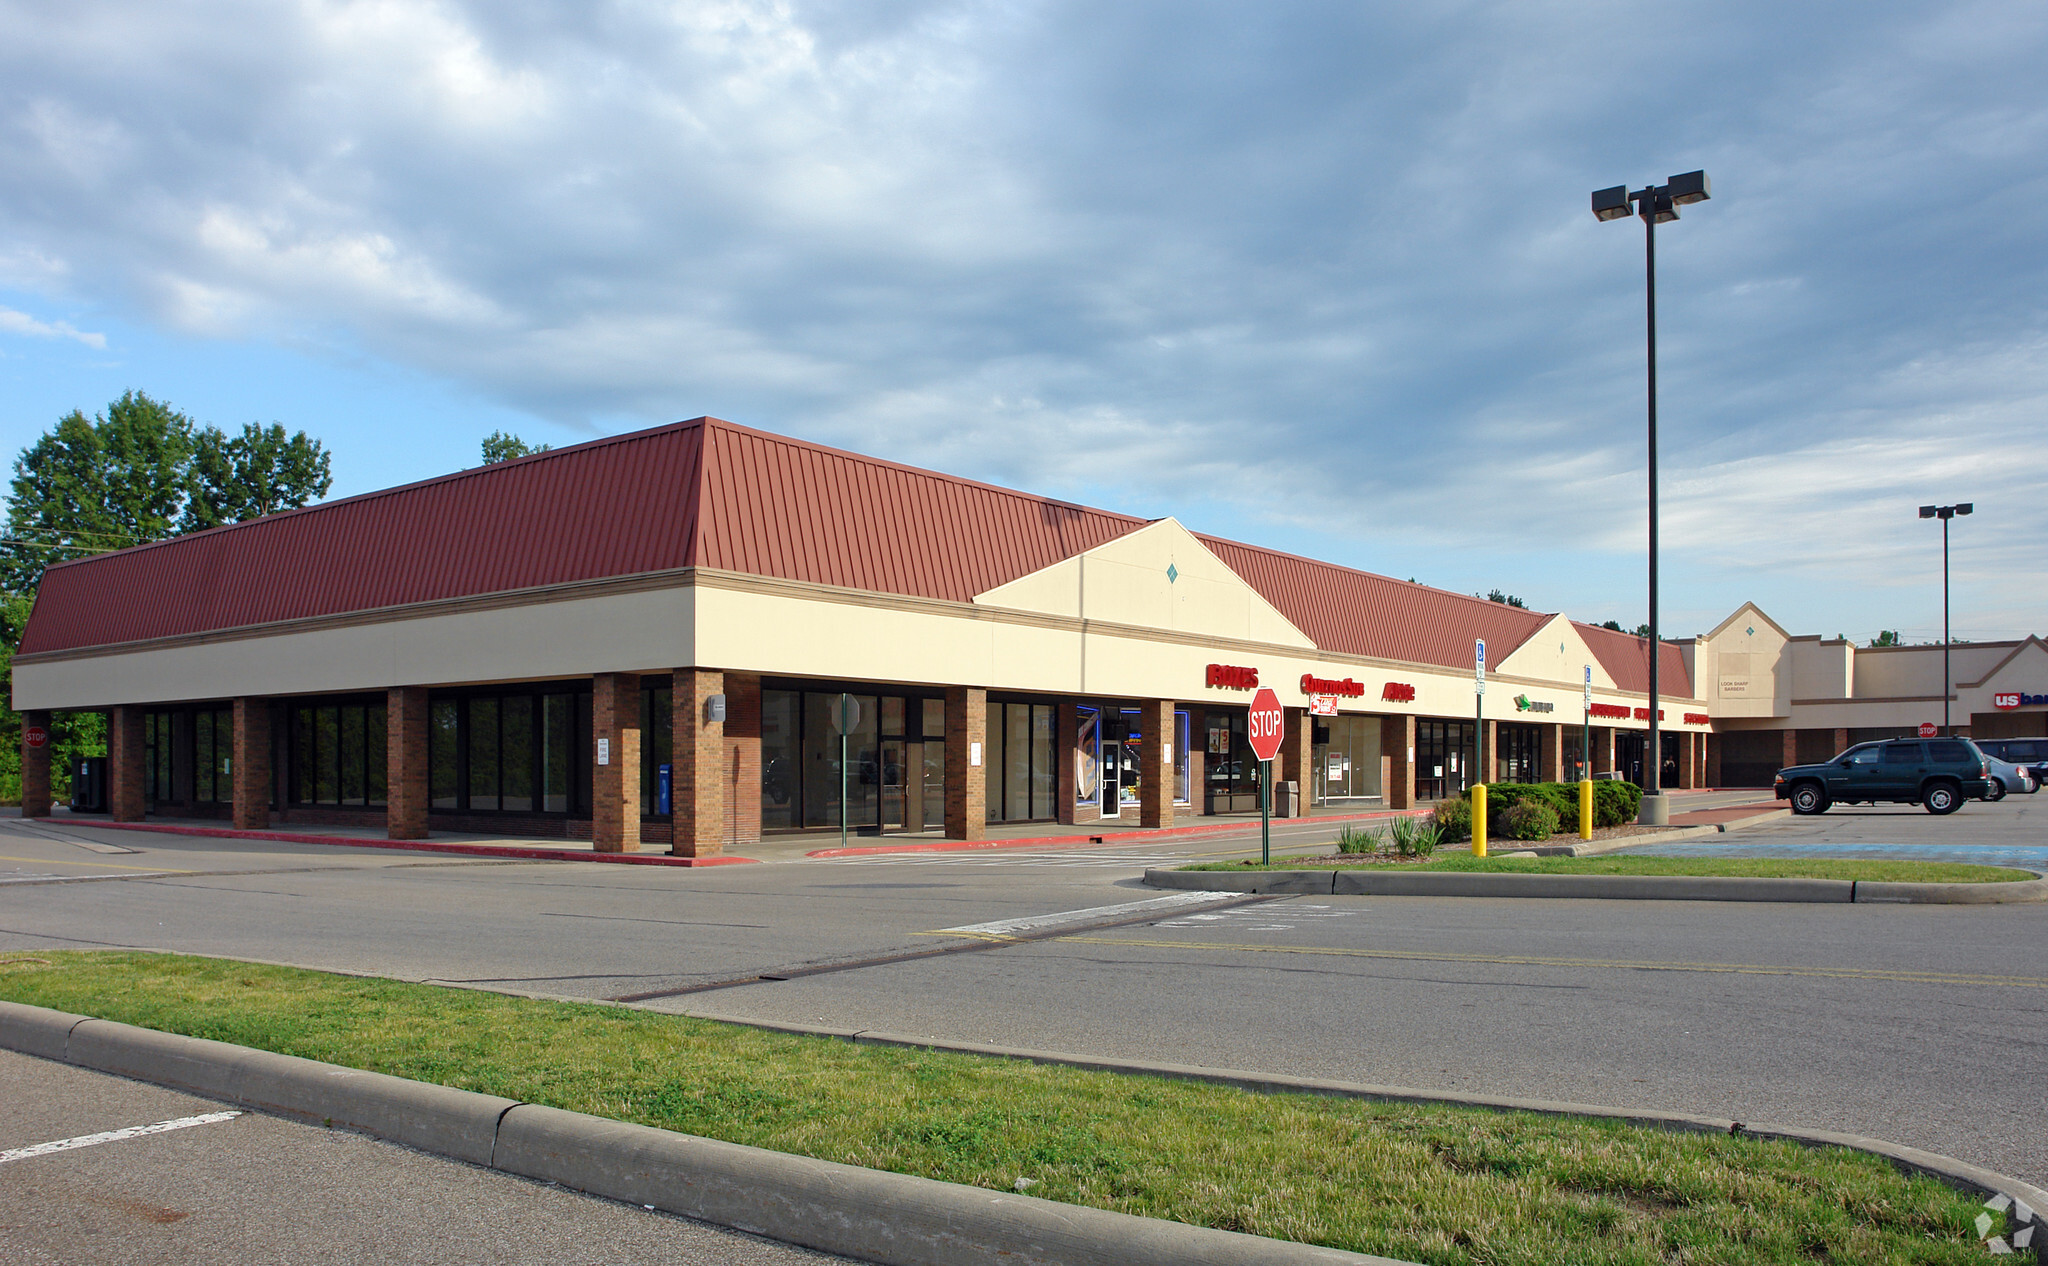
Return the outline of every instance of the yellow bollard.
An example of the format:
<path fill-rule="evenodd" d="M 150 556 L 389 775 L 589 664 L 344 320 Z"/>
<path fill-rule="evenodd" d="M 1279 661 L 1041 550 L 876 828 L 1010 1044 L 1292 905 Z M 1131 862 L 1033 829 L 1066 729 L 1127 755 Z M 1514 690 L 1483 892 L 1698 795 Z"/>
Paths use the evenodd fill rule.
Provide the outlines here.
<path fill-rule="evenodd" d="M 1485 784 L 1475 784 L 1471 789 L 1472 854 L 1476 857 L 1487 857 L 1487 797 Z"/>
<path fill-rule="evenodd" d="M 1583 840 L 1590 841 L 1593 835 L 1594 823 L 1594 783 L 1590 780 L 1582 780 L 1579 785 L 1579 837 Z"/>

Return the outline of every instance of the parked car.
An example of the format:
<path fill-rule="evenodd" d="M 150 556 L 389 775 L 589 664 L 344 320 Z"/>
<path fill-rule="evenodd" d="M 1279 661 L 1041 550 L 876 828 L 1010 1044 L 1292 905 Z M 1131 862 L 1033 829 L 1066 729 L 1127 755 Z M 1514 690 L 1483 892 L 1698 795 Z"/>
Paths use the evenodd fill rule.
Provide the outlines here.
<path fill-rule="evenodd" d="M 1923 805 L 1930 814 L 1943 815 L 1954 812 L 1966 798 L 1987 798 L 1992 787 L 1986 756 L 1965 738 L 1887 740 L 1856 745 L 1826 763 L 1792 766 L 1778 772 L 1774 786 L 1775 798 L 1787 800 L 1795 813 L 1805 815 L 1823 813 L 1834 804 L 1894 802 Z"/>
<path fill-rule="evenodd" d="M 2023 738 L 2019 739 L 1993 739 L 1973 740 L 1980 749 L 1993 758 L 2021 766 L 2029 770 L 2037 786 L 2048 781 L 2048 738 Z"/>
<path fill-rule="evenodd" d="M 2013 792 L 2032 794 L 2038 789 L 2038 782 L 2030 768 L 2005 761 L 1987 753 L 1988 774 L 1991 785 L 1987 800 L 1996 801 Z"/>

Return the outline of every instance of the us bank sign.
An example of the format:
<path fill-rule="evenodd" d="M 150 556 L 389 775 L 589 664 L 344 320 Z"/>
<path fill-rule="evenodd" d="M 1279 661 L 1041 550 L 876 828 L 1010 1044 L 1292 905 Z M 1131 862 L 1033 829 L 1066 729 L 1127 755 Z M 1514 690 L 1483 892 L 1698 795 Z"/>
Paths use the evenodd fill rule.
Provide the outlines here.
<path fill-rule="evenodd" d="M 2048 706 L 2048 695 L 2019 692 L 2000 692 L 1993 695 L 1994 706 L 2000 709 L 2012 709 L 2024 707 Z"/>

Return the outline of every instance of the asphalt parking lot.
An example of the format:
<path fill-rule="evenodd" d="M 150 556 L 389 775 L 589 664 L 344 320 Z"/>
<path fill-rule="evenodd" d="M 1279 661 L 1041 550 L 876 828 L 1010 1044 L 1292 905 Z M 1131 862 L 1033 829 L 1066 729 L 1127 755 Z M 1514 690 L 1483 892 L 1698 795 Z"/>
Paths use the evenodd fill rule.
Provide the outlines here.
<path fill-rule="evenodd" d="M 702 870 L 485 860 L 0 822 L 0 855 L 46 878 L 0 883 L 0 949 L 152 947 L 582 998 L 647 997 L 664 1009 L 1420 1087 L 1685 1111 L 1875 1135 L 2048 1183 L 2037 1090 L 2048 1070 L 2048 906 L 1823 906 L 1426 898 L 1321 898 L 1259 903 L 1215 920 L 1168 912 L 1141 924 L 903 960 L 901 955 L 969 943 L 953 928 L 1153 898 L 1139 876 L 1176 851 L 1120 844 L 814 860 Z M 2044 802 L 2015 797 L 1938 819 L 1906 807 L 1837 812 L 1685 841 L 1724 852 L 1881 848 L 1962 859 L 1967 850 L 2038 848 Z"/>
<path fill-rule="evenodd" d="M 158 1087 L 0 1050 L 0 1238 L 8 1261 L 24 1263 L 304 1262 L 349 1265 L 386 1261 L 736 1264 L 740 1266 L 804 1266 L 845 1260 L 419 1153 L 360 1135 L 249 1112 Z M 18 1151 L 165 1124 L 171 1128 L 25 1156 Z"/>

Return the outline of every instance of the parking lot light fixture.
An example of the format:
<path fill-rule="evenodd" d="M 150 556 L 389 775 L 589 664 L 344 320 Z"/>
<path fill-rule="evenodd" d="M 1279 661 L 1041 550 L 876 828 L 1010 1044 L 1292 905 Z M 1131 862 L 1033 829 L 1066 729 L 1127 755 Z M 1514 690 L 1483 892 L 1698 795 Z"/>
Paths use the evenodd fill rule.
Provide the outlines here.
<path fill-rule="evenodd" d="M 1654 246 L 1656 225 L 1679 219 L 1678 207 L 1706 201 L 1711 197 L 1711 182 L 1703 169 L 1670 177 L 1664 185 L 1651 185 L 1631 193 L 1624 185 L 1593 192 L 1592 212 L 1602 222 L 1625 218 L 1631 205 L 1644 222 L 1646 255 L 1648 559 L 1649 652 L 1648 727 L 1644 764 L 1644 796 L 1639 822 L 1660 824 L 1668 821 L 1669 808 L 1661 787 L 1661 742 L 1659 721 L 1661 640 L 1659 636 L 1658 539 L 1656 292 Z"/>
<path fill-rule="evenodd" d="M 1943 638 L 1943 735 L 1953 737 L 1951 718 L 1952 676 L 1950 664 L 1952 640 L 1950 635 L 1949 522 L 1954 517 L 1972 515 L 1974 504 L 1966 502 L 1947 506 L 1925 505 L 1919 507 L 1919 518 L 1924 519 L 1938 518 L 1942 524 L 1944 633 Z"/>

